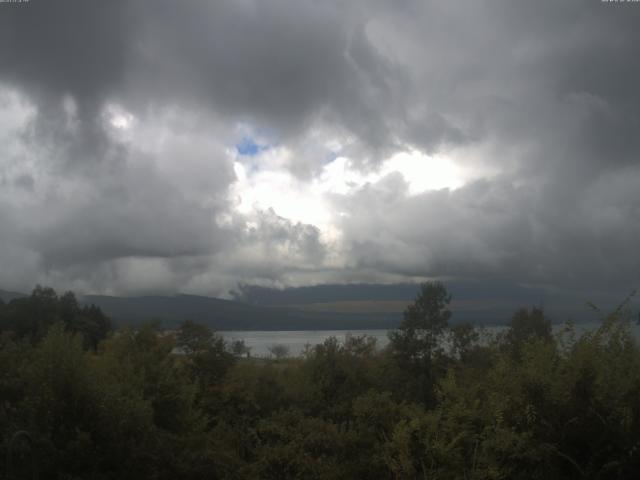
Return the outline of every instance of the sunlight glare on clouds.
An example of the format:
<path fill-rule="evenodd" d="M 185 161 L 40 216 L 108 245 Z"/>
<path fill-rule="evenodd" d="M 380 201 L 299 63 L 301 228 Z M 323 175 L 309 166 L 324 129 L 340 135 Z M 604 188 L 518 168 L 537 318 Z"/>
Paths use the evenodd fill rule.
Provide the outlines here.
<path fill-rule="evenodd" d="M 405 179 L 409 184 L 409 190 L 410 194 L 417 194 L 429 190 L 451 189 L 452 190 L 461 187 L 464 183 L 462 171 L 454 162 L 443 156 L 429 156 L 415 150 L 410 152 L 401 152 L 394 155 L 384 163 L 381 173 L 381 177 L 393 172 L 398 172 L 402 174 Z"/>
<path fill-rule="evenodd" d="M 130 123 L 130 119 L 122 115 L 114 116 L 111 120 L 111 124 L 116 128 L 124 128 L 122 129 L 128 128 Z"/>
<path fill-rule="evenodd" d="M 25 125 L 35 117 L 37 113 L 36 107 L 30 103 L 28 98 L 16 91 L 8 88 L 0 84 L 0 135 L 7 135 L 7 140 L 11 136 L 15 136 Z"/>
<path fill-rule="evenodd" d="M 134 119 L 133 115 L 125 110 L 121 107 L 117 105 L 108 105 L 105 110 L 105 114 L 109 124 L 114 128 L 120 130 L 125 130 L 129 129 L 132 125 Z"/>
<path fill-rule="evenodd" d="M 236 180 L 234 194 L 237 200 L 236 209 L 243 214 L 250 214 L 254 211 L 272 209 L 278 215 L 297 222 L 312 224 L 320 228 L 326 240 L 335 239 L 339 234 L 332 220 L 341 213 L 331 211 L 332 205 L 327 196 L 332 194 L 347 195 L 369 184 L 375 184 L 392 173 L 400 173 L 408 184 L 408 195 L 415 195 L 428 190 L 458 188 L 464 184 L 463 172 L 452 160 L 438 156 L 428 156 L 418 151 L 396 153 L 384 162 L 378 171 L 363 173 L 347 157 L 337 157 L 323 167 L 321 174 L 311 181 L 299 179 L 286 168 L 286 157 L 292 154 L 286 148 L 280 147 L 256 154 L 248 164 L 237 156 L 234 165 Z"/>
<path fill-rule="evenodd" d="M 9 189 L 5 186 L 8 178 L 17 178 L 21 175 L 28 174 L 34 176 L 39 172 L 35 171 L 32 164 L 32 150 L 25 146 L 23 140 L 25 130 L 37 115 L 37 109 L 27 98 L 18 92 L 0 85 L 0 144 L 2 148 L 0 159 L 0 197 L 10 194 Z"/>
<path fill-rule="evenodd" d="M 255 211 L 273 209 L 277 215 L 297 222 L 313 224 L 321 228 L 328 227 L 330 214 L 321 196 L 302 181 L 296 178 L 289 172 L 283 169 L 257 169 L 250 171 L 240 162 L 234 162 L 234 169 L 237 179 L 233 192 L 238 200 L 237 210 L 244 214 L 249 214 Z"/>
<path fill-rule="evenodd" d="M 372 184 L 393 173 L 400 173 L 409 186 L 409 194 L 414 195 L 428 190 L 449 189 L 455 189 L 464 185 L 465 179 L 462 169 L 451 160 L 443 156 L 428 156 L 416 150 L 409 152 L 400 152 L 393 155 L 383 163 L 378 171 L 370 173 L 364 173 L 354 167 L 347 157 L 338 157 L 324 167 L 322 174 L 318 183 L 322 190 L 335 193 L 346 194 L 367 184 Z"/>

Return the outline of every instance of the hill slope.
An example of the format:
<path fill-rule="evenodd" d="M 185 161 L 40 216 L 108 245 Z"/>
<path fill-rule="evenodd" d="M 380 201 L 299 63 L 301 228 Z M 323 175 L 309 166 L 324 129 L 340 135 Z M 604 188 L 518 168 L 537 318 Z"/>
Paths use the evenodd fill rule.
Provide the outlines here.
<path fill-rule="evenodd" d="M 208 297 L 189 295 L 129 297 L 117 297 L 90 295 L 82 298 L 83 302 L 97 305 L 119 325 L 136 325 L 147 321 L 158 320 L 164 328 L 174 328 L 186 319 L 207 325 L 218 330 L 305 330 L 393 328 L 400 322 L 400 315 L 393 313 L 369 313 L 321 312 L 305 311 L 294 308 L 262 306 Z"/>
<path fill-rule="evenodd" d="M 0 290 L 0 299 L 5 302 L 7 303 L 12 300 L 17 298 L 21 298 L 27 296 L 27 295 L 21 293 L 2 290 Z"/>

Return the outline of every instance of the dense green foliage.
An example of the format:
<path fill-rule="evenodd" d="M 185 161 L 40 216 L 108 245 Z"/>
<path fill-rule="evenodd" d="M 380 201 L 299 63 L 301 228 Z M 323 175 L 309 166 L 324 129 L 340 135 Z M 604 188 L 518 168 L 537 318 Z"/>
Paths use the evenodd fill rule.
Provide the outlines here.
<path fill-rule="evenodd" d="M 72 291 L 58 296 L 53 289 L 37 286 L 29 297 L 12 299 L 6 306 L 0 299 L 0 331 L 10 331 L 15 338 L 24 339 L 34 343 L 40 341 L 54 324 L 61 323 L 67 332 L 79 334 L 85 346 L 95 349 L 100 341 L 105 339 L 111 328 L 110 320 L 103 313 L 100 309 L 92 305 L 88 306 L 81 306 Z"/>
<path fill-rule="evenodd" d="M 100 311 L 78 306 L 71 294 L 58 297 L 51 291 L 38 288 L 29 299 L 15 300 L 0 307 L 0 455 L 5 458 L 15 431 L 29 432 L 41 478 L 62 479 L 351 479 L 417 479 L 636 478 L 640 467 L 640 351 L 634 340 L 623 308 L 605 318 L 598 330 L 578 336 L 570 323 L 555 336 L 541 309 L 518 310 L 505 334 L 489 339 L 468 325 L 449 327 L 449 295 L 442 284 L 425 283 L 399 330 L 390 335 L 390 347 L 379 351 L 370 337 L 352 337 L 342 344 L 333 338 L 308 350 L 302 358 L 250 359 L 243 345 L 228 345 L 210 330 L 186 321 L 176 336 L 165 335 L 151 327 L 107 333 Z M 21 446 L 14 443 L 14 471 L 27 476 L 30 465 L 20 458 Z"/>

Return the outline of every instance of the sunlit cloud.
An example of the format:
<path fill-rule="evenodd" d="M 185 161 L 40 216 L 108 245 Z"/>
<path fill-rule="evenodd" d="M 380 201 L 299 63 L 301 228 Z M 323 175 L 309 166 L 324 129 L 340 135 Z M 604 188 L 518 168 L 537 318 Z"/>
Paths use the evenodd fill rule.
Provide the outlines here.
<path fill-rule="evenodd" d="M 0 286 L 21 291 L 49 278 L 59 289 L 79 285 L 92 291 L 197 289 L 201 293 L 223 293 L 239 282 L 283 285 L 385 278 L 494 275 L 523 282 L 573 285 L 579 281 L 608 288 L 635 282 L 639 268 L 634 249 L 640 234 L 638 211 L 638 77 L 637 53 L 639 8 L 605 8 L 598 2 L 528 2 L 526 23 L 521 8 L 504 1 L 498 4 L 442 2 L 334 2 L 264 1 L 256 2 L 161 2 L 152 9 L 133 8 L 126 2 L 100 2 L 80 14 L 74 2 L 34 2 L 0 17 L 4 48 L 0 52 Z M 171 277 L 160 287 L 153 275 Z"/>
<path fill-rule="evenodd" d="M 244 214 L 271 209 L 278 215 L 294 221 L 311 224 L 320 228 L 327 240 L 335 240 L 339 233 L 335 220 L 342 215 L 330 199 L 331 194 L 349 195 L 370 184 L 375 184 L 390 175 L 400 174 L 408 186 L 407 195 L 415 195 L 428 190 L 455 189 L 466 183 L 463 169 L 445 157 L 429 156 L 417 151 L 400 152 L 383 161 L 379 169 L 373 172 L 364 172 L 349 158 L 339 156 L 326 163 L 316 177 L 308 181 L 299 178 L 286 168 L 292 152 L 281 146 L 266 152 L 254 151 L 249 162 L 239 157 L 245 156 L 238 152 L 238 158 L 234 163 L 234 169 L 237 179 L 233 187 L 237 210 Z"/>
<path fill-rule="evenodd" d="M 135 119 L 133 115 L 120 106 L 113 104 L 109 104 L 105 109 L 105 115 L 110 126 L 116 129 L 121 130 L 126 130 L 132 127 Z"/>

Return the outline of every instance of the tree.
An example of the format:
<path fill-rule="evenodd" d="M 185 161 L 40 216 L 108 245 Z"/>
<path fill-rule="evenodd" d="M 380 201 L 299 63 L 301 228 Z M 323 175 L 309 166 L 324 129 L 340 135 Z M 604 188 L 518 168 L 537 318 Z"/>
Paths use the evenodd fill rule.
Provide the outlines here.
<path fill-rule="evenodd" d="M 63 322 L 67 331 L 81 334 L 83 338 L 85 347 L 95 350 L 99 342 L 106 338 L 111 329 L 111 323 L 108 317 L 104 314 L 100 308 L 94 305 L 80 306 L 74 293 L 69 291 L 58 297 L 58 315 Z"/>
<path fill-rule="evenodd" d="M 246 355 L 248 358 L 250 355 L 251 347 L 248 347 L 242 339 L 237 339 L 232 342 L 230 348 L 232 354 L 237 357 L 241 357 Z"/>
<path fill-rule="evenodd" d="M 420 286 L 420 291 L 413 304 L 409 305 L 404 312 L 404 319 L 398 330 L 389 333 L 391 344 L 396 353 L 408 360 L 416 360 L 432 357 L 451 316 L 448 306 L 451 300 L 451 296 L 441 282 L 425 282 Z"/>
<path fill-rule="evenodd" d="M 176 341 L 176 345 L 182 348 L 188 359 L 188 364 L 193 376 L 197 379 L 201 389 L 205 389 L 221 380 L 235 361 L 234 355 L 227 350 L 227 345 L 223 338 L 213 332 L 210 328 L 192 321 L 185 321 L 180 327 Z"/>
<path fill-rule="evenodd" d="M 479 338 L 479 334 L 471 323 L 462 323 L 452 327 L 450 339 L 452 352 L 457 358 L 463 362 L 467 361 L 471 353 L 475 348 Z"/>
<path fill-rule="evenodd" d="M 75 325 L 73 330 L 83 334 L 85 346 L 92 349 L 96 349 L 100 341 L 104 340 L 108 335 L 112 328 L 110 319 L 104 314 L 100 308 L 94 305 L 81 307 L 75 319 Z"/>
<path fill-rule="evenodd" d="M 81 334 L 85 348 L 95 349 L 100 341 L 106 338 L 111 329 L 111 322 L 98 306 L 90 305 L 81 306 L 73 292 L 67 292 L 59 297 L 53 289 L 37 285 L 29 297 L 13 299 L 4 309 L 0 323 L 0 328 L 11 331 L 19 338 L 29 339 L 32 343 L 36 343 L 44 337 L 52 326 L 57 323 L 63 324 L 66 331 Z"/>
<path fill-rule="evenodd" d="M 430 281 L 422 284 L 414 303 L 408 306 L 404 313 L 404 318 L 398 330 L 389 333 L 391 352 L 398 366 L 402 376 L 409 375 L 409 379 L 403 380 L 405 387 L 415 391 L 411 394 L 427 404 L 432 404 L 434 400 L 434 389 L 435 379 L 434 358 L 441 353 L 441 342 L 451 316 L 451 312 L 448 307 L 452 297 L 441 282 Z"/>
<path fill-rule="evenodd" d="M 541 308 L 534 307 L 530 309 L 522 308 L 516 311 L 512 317 L 510 323 L 509 328 L 506 333 L 505 338 L 507 345 L 511 350 L 514 355 L 518 355 L 524 345 L 534 340 L 541 340 L 545 342 L 551 341 L 552 337 L 551 321 L 545 315 Z"/>
<path fill-rule="evenodd" d="M 176 341 L 176 345 L 182 348 L 186 354 L 193 354 L 205 351 L 212 346 L 214 335 L 212 330 L 204 325 L 189 320 L 185 320 L 181 325 L 178 331 L 178 335 Z"/>
<path fill-rule="evenodd" d="M 268 348 L 268 349 L 272 356 L 279 360 L 285 358 L 289 356 L 290 352 L 289 348 L 285 345 L 280 344 L 276 344 L 269 347 Z"/>

